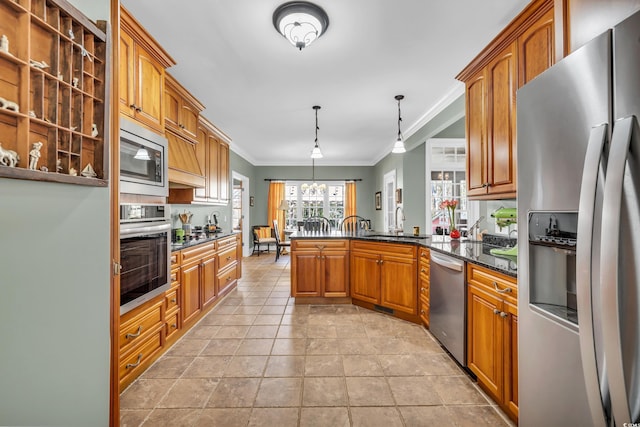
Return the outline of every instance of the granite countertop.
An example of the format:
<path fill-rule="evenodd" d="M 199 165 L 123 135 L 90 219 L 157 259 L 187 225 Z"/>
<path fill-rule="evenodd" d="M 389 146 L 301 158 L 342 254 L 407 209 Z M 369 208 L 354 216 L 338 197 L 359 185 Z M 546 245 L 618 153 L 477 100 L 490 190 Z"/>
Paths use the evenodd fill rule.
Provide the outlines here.
<path fill-rule="evenodd" d="M 448 236 L 400 234 L 365 231 L 357 233 L 346 233 L 339 231 L 333 231 L 329 233 L 305 232 L 295 232 L 288 237 L 292 240 L 299 239 L 352 239 L 376 241 L 390 243 L 411 244 L 426 247 L 451 256 L 489 268 L 512 277 L 517 277 L 517 257 L 495 256 L 490 254 L 491 249 L 515 244 L 515 239 L 506 239 L 501 237 L 493 236 L 482 241 L 452 240 Z"/>
<path fill-rule="evenodd" d="M 183 242 L 171 242 L 171 252 L 179 251 L 185 249 L 196 246 L 202 244 L 214 241 L 219 239 L 237 234 L 237 232 L 223 232 L 219 233 L 206 233 L 201 236 L 202 237 L 186 240 Z"/>

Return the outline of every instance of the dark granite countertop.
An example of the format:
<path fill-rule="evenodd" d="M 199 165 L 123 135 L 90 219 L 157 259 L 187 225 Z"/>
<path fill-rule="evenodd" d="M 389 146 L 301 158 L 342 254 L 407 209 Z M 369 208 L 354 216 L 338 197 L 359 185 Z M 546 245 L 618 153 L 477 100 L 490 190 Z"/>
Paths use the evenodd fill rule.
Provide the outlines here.
<path fill-rule="evenodd" d="M 352 239 L 376 241 L 390 243 L 411 244 L 426 247 L 457 258 L 480 265 L 512 277 L 517 278 L 517 257 L 495 256 L 490 254 L 491 249 L 503 246 L 500 238 L 490 238 L 482 242 L 462 240 L 452 240 L 448 236 L 399 234 L 380 232 L 345 233 L 338 231 L 333 231 L 329 233 L 305 232 L 295 232 L 288 237 L 292 240 L 299 239 Z"/>
<path fill-rule="evenodd" d="M 237 234 L 236 232 L 223 232 L 219 233 L 207 233 L 196 239 L 190 239 L 183 242 L 171 242 L 171 252 L 179 251 L 185 249 L 206 243 L 214 241 L 219 239 Z"/>

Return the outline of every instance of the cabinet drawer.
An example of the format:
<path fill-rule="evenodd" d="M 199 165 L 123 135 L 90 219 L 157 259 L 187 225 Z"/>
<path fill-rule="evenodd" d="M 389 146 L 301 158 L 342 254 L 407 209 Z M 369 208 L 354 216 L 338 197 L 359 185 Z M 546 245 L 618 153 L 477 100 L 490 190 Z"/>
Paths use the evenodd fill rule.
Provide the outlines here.
<path fill-rule="evenodd" d="M 226 250 L 231 247 L 235 248 L 237 240 L 235 235 L 219 239 L 216 241 L 218 250 Z"/>
<path fill-rule="evenodd" d="M 197 246 L 194 248 L 180 251 L 181 258 L 181 263 L 187 263 L 191 262 L 196 261 L 205 256 L 210 252 L 215 252 L 215 243 L 211 242 Z"/>
<path fill-rule="evenodd" d="M 179 306 L 179 286 L 171 289 L 165 292 L 166 308 L 166 312 L 169 312 Z"/>
<path fill-rule="evenodd" d="M 121 354 L 126 351 L 131 347 L 144 339 L 150 332 L 158 327 L 162 322 L 163 313 L 162 308 L 165 300 L 161 297 L 138 313 L 135 313 L 136 309 L 126 314 L 120 327 L 119 341 Z M 132 312 L 134 317 L 126 319 Z"/>
<path fill-rule="evenodd" d="M 218 272 L 218 279 L 219 289 L 222 290 L 234 282 L 237 278 L 237 269 L 235 265 L 223 271 Z"/>
<path fill-rule="evenodd" d="M 170 276 L 170 282 L 172 287 L 176 286 L 179 282 L 180 273 L 180 269 L 178 268 L 176 269 L 171 271 Z"/>
<path fill-rule="evenodd" d="M 419 307 L 419 315 L 423 321 L 428 327 L 429 325 L 430 303 L 428 299 L 425 299 L 421 294 L 420 298 Z"/>
<path fill-rule="evenodd" d="M 430 300 L 430 286 L 428 281 L 422 281 L 422 279 L 419 283 L 419 288 L 418 290 L 420 297 L 428 301 Z"/>
<path fill-rule="evenodd" d="M 427 264 L 426 266 L 424 263 L 420 263 L 418 269 L 419 267 L 419 279 L 422 280 L 429 282 L 430 278 L 430 266 Z"/>
<path fill-rule="evenodd" d="M 382 243 L 378 242 L 361 241 L 355 240 L 351 242 L 351 250 L 364 251 L 385 255 L 397 256 L 415 258 L 416 256 L 416 246 L 409 244 Z"/>
<path fill-rule="evenodd" d="M 179 258 L 180 252 L 172 252 L 170 258 L 171 268 L 172 270 L 180 265 L 180 256 Z"/>
<path fill-rule="evenodd" d="M 119 378 L 121 381 L 126 377 L 130 375 L 136 375 L 144 366 L 146 361 L 161 350 L 162 344 L 163 329 L 161 327 L 134 348 L 128 355 L 120 358 L 119 373 Z"/>
<path fill-rule="evenodd" d="M 320 240 L 294 239 L 291 243 L 292 250 L 311 250 L 315 251 L 320 250 L 349 250 L 349 240 L 340 240 L 336 239 L 326 240 Z"/>
<path fill-rule="evenodd" d="M 494 271 L 483 268 L 474 264 L 468 263 L 467 274 L 468 283 L 475 285 L 493 294 L 511 300 L 511 302 L 517 305 L 517 283 L 514 279 Z"/>
<path fill-rule="evenodd" d="M 223 270 L 223 269 L 237 261 L 237 252 L 235 247 L 230 247 L 232 248 L 226 249 L 218 254 L 218 266 L 219 270 Z"/>
<path fill-rule="evenodd" d="M 167 315 L 166 324 L 165 322 L 166 328 L 166 338 L 168 339 L 178 332 L 180 328 L 179 323 L 179 310 L 177 310 L 172 314 Z"/>
<path fill-rule="evenodd" d="M 425 248 L 421 247 L 420 249 L 419 247 L 419 252 L 418 256 L 420 260 L 421 264 L 423 262 L 426 262 L 428 265 L 430 261 L 430 250 L 427 248 Z"/>

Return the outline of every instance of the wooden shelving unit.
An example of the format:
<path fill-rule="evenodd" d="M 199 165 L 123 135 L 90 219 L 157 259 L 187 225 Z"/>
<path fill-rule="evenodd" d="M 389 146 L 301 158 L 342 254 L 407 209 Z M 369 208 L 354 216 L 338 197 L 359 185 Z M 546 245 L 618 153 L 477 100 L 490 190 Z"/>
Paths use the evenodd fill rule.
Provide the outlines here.
<path fill-rule="evenodd" d="M 108 129 L 106 124 L 107 46 L 106 23 L 95 24 L 65 0 L 0 0 L 0 36 L 5 35 L 9 43 L 9 53 L 0 51 L 0 98 L 18 104 L 19 110 L 0 108 L 0 142 L 2 149 L 16 152 L 20 159 L 15 168 L 0 163 L 0 177 L 59 182 L 93 186 L 108 186 L 108 160 L 105 133 Z M 36 142 L 42 142 L 36 170 L 29 169 L 31 149 Z M 80 174 L 90 164 L 97 176 L 87 177 Z"/>

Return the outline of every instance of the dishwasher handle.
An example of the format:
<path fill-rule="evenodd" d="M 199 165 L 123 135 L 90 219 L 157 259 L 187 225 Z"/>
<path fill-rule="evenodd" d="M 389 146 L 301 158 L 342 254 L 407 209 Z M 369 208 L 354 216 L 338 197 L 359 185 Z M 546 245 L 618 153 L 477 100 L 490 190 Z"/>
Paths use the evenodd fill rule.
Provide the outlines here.
<path fill-rule="evenodd" d="M 437 255 L 435 255 L 432 250 L 431 255 L 431 262 L 432 262 L 446 268 L 460 272 L 462 272 L 464 268 L 464 262 L 454 259 L 447 257 L 440 257 Z"/>

